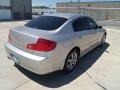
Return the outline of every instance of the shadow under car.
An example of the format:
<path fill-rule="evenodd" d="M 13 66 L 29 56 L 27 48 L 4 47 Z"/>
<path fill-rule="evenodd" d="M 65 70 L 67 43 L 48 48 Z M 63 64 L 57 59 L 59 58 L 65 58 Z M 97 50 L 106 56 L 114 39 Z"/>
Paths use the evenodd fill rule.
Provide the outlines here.
<path fill-rule="evenodd" d="M 86 55 L 81 58 L 76 68 L 71 72 L 67 74 L 64 73 L 59 71 L 45 75 L 38 75 L 31 72 L 15 64 L 15 65 L 18 69 L 19 70 L 25 75 L 32 80 L 44 86 L 51 88 L 57 88 L 62 86 L 71 82 L 87 71 L 98 59 L 104 52 L 110 53 L 109 52 L 105 50 L 109 47 L 109 44 L 108 43 L 104 43 L 106 44 L 102 47 L 97 47 L 90 52 L 86 54 Z"/>

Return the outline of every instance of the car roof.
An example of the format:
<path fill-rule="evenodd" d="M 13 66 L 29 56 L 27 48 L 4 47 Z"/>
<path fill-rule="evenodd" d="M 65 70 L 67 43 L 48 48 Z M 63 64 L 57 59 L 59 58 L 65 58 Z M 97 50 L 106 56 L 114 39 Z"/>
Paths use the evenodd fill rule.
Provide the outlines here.
<path fill-rule="evenodd" d="M 81 16 L 82 17 L 84 16 L 80 14 L 76 14 L 66 13 L 51 13 L 53 14 L 48 14 L 46 15 L 52 16 L 63 17 L 68 19 L 72 18 L 76 16 Z"/>

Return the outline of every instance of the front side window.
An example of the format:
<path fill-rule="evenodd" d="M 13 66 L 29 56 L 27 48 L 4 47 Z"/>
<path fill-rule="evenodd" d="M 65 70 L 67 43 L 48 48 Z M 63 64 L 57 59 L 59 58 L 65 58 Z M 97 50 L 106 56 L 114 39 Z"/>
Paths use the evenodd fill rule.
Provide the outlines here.
<path fill-rule="evenodd" d="M 67 18 L 60 17 L 52 16 L 41 16 L 31 21 L 25 25 L 25 26 L 37 29 L 51 31 L 52 30 L 56 30 L 57 29 L 67 21 Z"/>
<path fill-rule="evenodd" d="M 89 29 L 97 29 L 98 27 L 98 26 L 94 20 L 90 18 L 88 18 Z"/>
<path fill-rule="evenodd" d="M 87 22 L 87 18 L 80 18 L 78 19 L 77 20 L 73 22 L 73 27 L 75 32 L 80 31 L 81 31 L 89 29 L 88 25 L 89 26 L 88 20 Z"/>

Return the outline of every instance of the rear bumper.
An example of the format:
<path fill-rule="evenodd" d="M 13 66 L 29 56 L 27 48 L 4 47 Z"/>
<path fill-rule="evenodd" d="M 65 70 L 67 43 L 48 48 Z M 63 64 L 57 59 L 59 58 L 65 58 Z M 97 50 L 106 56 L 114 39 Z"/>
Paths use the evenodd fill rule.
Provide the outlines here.
<path fill-rule="evenodd" d="M 37 56 L 23 51 L 15 47 L 8 43 L 6 43 L 5 46 L 7 53 L 8 58 L 11 59 L 12 59 L 11 54 L 12 54 L 19 58 L 20 59 L 20 63 L 16 63 L 19 65 L 28 70 L 38 74 L 45 74 L 55 71 L 52 66 L 53 66 L 55 65 L 52 65 L 51 60 L 50 58 L 46 57 Z"/>

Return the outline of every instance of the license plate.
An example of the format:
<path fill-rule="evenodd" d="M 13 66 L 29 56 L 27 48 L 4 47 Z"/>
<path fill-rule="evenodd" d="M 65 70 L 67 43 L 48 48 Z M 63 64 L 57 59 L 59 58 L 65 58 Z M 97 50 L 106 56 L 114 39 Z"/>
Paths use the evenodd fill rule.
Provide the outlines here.
<path fill-rule="evenodd" d="M 20 59 L 14 55 L 12 54 L 10 54 L 13 61 L 18 64 L 20 63 Z"/>

